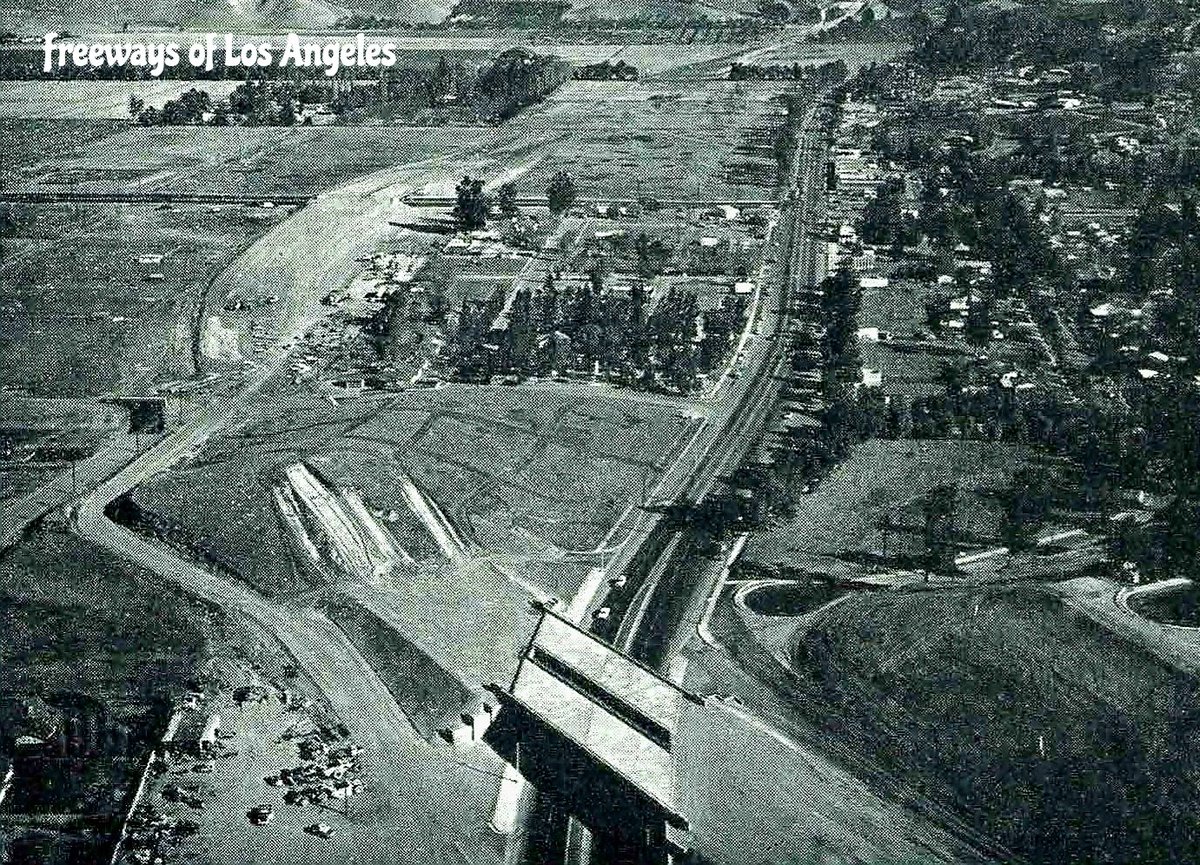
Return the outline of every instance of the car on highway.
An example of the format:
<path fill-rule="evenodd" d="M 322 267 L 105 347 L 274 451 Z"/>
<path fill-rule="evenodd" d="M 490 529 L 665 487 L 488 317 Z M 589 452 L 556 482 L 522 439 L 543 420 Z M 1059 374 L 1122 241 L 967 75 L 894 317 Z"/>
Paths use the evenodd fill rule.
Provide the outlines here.
<path fill-rule="evenodd" d="M 305 827 L 304 831 L 309 834 L 322 838 L 328 838 L 335 832 L 334 828 L 327 824 L 323 823 L 317 823 Z"/>
<path fill-rule="evenodd" d="M 606 606 L 600 608 L 593 613 L 593 618 L 597 620 L 606 620 L 610 618 L 611 614 L 611 608 Z"/>
<path fill-rule="evenodd" d="M 622 574 L 610 579 L 609 582 L 610 586 L 616 588 L 620 588 L 625 586 L 627 582 L 627 575 Z"/>
<path fill-rule="evenodd" d="M 269 805 L 261 805 L 252 808 L 247 812 L 247 816 L 250 822 L 255 825 L 264 825 L 270 822 L 274 819 L 274 814 L 273 807 Z"/>
<path fill-rule="evenodd" d="M 536 612 L 555 609 L 559 607 L 561 603 L 561 599 L 555 596 L 551 596 L 543 600 L 535 598 L 529 601 L 531 609 Z"/>

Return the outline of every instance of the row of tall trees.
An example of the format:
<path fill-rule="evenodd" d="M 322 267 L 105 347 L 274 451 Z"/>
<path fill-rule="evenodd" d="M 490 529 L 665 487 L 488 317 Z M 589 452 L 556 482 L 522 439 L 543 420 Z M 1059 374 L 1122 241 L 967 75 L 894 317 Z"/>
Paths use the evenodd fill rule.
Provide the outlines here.
<path fill-rule="evenodd" d="M 484 182 L 481 178 L 465 175 L 456 186 L 456 198 L 452 215 L 458 227 L 465 232 L 485 228 L 493 204 L 504 216 L 512 217 L 519 213 L 517 186 L 511 182 L 501 183 L 493 197 L 486 192 Z M 550 211 L 559 215 L 569 209 L 576 199 L 577 192 L 573 179 L 561 170 L 550 179 L 545 191 Z"/>
<path fill-rule="evenodd" d="M 355 78 L 281 78 L 258 75 L 237 86 L 226 100 L 212 100 L 208 93 L 192 89 L 160 110 L 148 107 L 136 96 L 130 102 L 131 116 L 144 125 L 193 125 L 207 122 L 216 125 L 295 125 L 305 106 L 324 106 L 341 120 L 351 122 L 377 116 L 393 118 L 436 116 L 473 122 L 500 122 L 543 98 L 569 78 L 571 66 L 558 58 L 513 50 L 500 55 L 490 64 L 478 69 L 441 57 L 433 67 L 398 67 L 374 70 L 374 80 L 361 80 L 362 69 Z"/>
<path fill-rule="evenodd" d="M 603 261 L 595 261 L 585 283 L 566 282 L 550 274 L 537 290 L 518 289 L 504 319 L 505 290 L 499 290 L 485 302 L 465 300 L 460 314 L 456 341 L 459 375 L 474 381 L 497 375 L 531 376 L 573 372 L 604 375 L 629 386 L 687 392 L 696 388 L 698 375 L 715 368 L 727 353 L 744 312 L 744 300 L 731 295 L 720 308 L 701 312 L 696 294 L 669 288 L 652 308 L 648 287 L 642 280 L 635 280 L 627 294 L 606 289 L 607 272 Z"/>

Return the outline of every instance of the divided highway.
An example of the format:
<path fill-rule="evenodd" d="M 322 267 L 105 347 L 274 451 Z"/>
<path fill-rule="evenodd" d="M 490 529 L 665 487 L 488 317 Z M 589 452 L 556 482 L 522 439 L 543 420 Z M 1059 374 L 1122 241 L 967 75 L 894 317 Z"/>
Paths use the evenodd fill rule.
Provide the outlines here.
<path fill-rule="evenodd" d="M 789 360 L 787 341 L 793 287 L 817 284 L 822 277 L 823 260 L 818 245 L 808 231 L 822 205 L 824 150 L 820 133 L 819 104 L 810 109 L 801 128 L 795 168 L 796 195 L 784 203 L 780 228 L 778 271 L 767 280 L 776 292 L 764 306 L 761 325 L 764 335 L 751 338 L 744 351 L 744 366 L 725 384 L 726 392 L 711 406 L 709 417 L 654 490 L 652 499 L 676 503 L 700 503 L 710 494 L 720 479 L 736 469 L 761 434 L 781 391 L 784 367 Z M 605 568 L 613 577 L 627 572 L 667 518 L 660 511 L 640 510 L 624 542 Z M 625 651 L 631 650 L 651 602 L 634 601 L 616 626 L 614 645 Z M 656 593 L 657 581 L 650 579 L 637 589 L 640 595 Z M 668 542 L 665 548 L 673 550 L 677 545 Z M 654 567 L 660 575 L 666 568 Z M 593 609 L 604 602 L 593 602 Z"/>
<path fill-rule="evenodd" d="M 765 303 L 759 329 L 766 335 L 753 337 L 745 344 L 742 368 L 722 381 L 725 393 L 711 404 L 709 414 L 651 494 L 650 499 L 681 503 L 702 503 L 722 477 L 735 470 L 758 439 L 777 402 L 784 378 L 781 374 L 790 359 L 787 342 L 793 287 L 817 284 L 823 276 L 823 259 L 814 238 L 807 230 L 823 203 L 823 151 L 819 102 L 810 109 L 800 131 L 794 178 L 797 194 L 784 202 L 780 230 L 778 271 L 763 281 L 775 288 L 774 302 Z M 625 539 L 605 568 L 610 577 L 624 575 L 640 557 L 651 551 L 644 579 L 631 581 L 620 591 L 633 593 L 613 621 L 597 622 L 617 648 L 655 666 L 656 658 L 646 658 L 646 646 L 670 643 L 672 635 L 692 619 L 679 615 L 678 595 L 703 597 L 712 586 L 680 586 L 671 581 L 673 557 L 686 546 L 684 531 L 676 531 L 663 541 L 664 514 L 656 510 L 639 510 Z M 542 846 L 530 851 L 528 862 L 585 865 L 601 852 L 592 848 L 588 832 L 572 817 L 566 820 L 541 801 L 530 816 L 530 833 Z M 593 598 L 587 608 L 593 612 L 610 601 Z"/>

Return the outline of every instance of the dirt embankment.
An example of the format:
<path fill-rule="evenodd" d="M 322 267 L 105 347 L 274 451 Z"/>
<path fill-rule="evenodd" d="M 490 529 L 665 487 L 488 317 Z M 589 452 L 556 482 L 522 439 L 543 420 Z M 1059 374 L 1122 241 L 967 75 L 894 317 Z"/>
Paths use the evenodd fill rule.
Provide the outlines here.
<path fill-rule="evenodd" d="M 421 735 L 430 740 L 439 730 L 460 724 L 458 716 L 475 695 L 455 676 L 437 664 L 417 646 L 359 604 L 343 598 L 331 605 L 327 612 L 378 673 L 401 708 Z"/>
<path fill-rule="evenodd" d="M 1200 688 L 1194 679 L 1172 670 L 1078 614 L 1036 586 L 883 593 L 856 596 L 830 610 L 799 643 L 794 664 L 808 674 L 814 699 L 797 708 L 929 797 L 953 808 L 974 826 L 1034 862 L 1184 862 L 1200 857 L 1200 758 L 1187 745 L 1200 729 Z"/>

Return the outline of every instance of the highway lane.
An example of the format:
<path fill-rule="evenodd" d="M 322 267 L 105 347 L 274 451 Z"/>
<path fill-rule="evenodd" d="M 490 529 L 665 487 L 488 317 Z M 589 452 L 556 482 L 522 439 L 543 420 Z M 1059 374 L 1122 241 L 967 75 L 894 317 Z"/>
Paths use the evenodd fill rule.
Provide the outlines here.
<path fill-rule="evenodd" d="M 152 442 L 155 437 L 147 435 L 140 436 L 123 431 L 111 433 L 91 456 L 62 471 L 37 488 L 17 498 L 0 502 L 0 553 L 18 543 L 29 526 L 54 509 L 73 502 L 81 491 L 93 488 L 125 466 L 144 446 Z"/>
<path fill-rule="evenodd" d="M 734 473 L 760 435 L 778 401 L 785 377 L 782 373 L 789 358 L 784 333 L 790 322 L 789 303 L 795 291 L 791 284 L 780 292 L 780 307 L 776 317 L 776 335 L 756 372 L 752 389 L 730 419 L 728 425 L 681 495 L 681 501 L 701 503 L 708 497 L 720 479 Z M 617 631 L 617 647 L 652 665 L 668 668 L 673 660 L 669 647 L 679 648 L 683 641 L 673 639 L 674 632 L 692 623 L 685 611 L 695 604 L 686 601 L 700 597 L 712 588 L 708 585 L 683 585 L 678 580 L 688 578 L 657 562 L 653 576 L 641 590 L 660 596 L 656 603 L 670 607 L 667 616 L 646 617 L 644 607 L 637 610 Z M 814 208 L 820 205 L 822 149 L 813 150 L 807 140 L 801 149 L 801 163 L 797 168 L 803 193 L 785 216 L 790 259 L 781 282 L 804 286 L 816 285 L 823 276 L 823 261 L 813 237 L 806 232 Z M 711 581 L 713 570 L 700 568 L 698 573 Z M 681 530 L 672 540 L 676 543 L 686 533 Z M 658 578 L 668 576 L 668 582 L 659 585 Z"/>
<path fill-rule="evenodd" d="M 775 279 L 777 304 L 766 304 L 761 325 L 766 337 L 752 337 L 745 349 L 745 368 L 736 379 L 723 378 L 725 389 L 722 399 L 712 401 L 708 415 L 643 504 L 661 500 L 701 502 L 709 495 L 720 478 L 738 466 L 757 438 L 776 403 L 782 384 L 781 367 L 789 359 L 785 338 L 789 321 L 792 282 L 813 286 L 821 279 L 823 263 L 815 239 L 806 233 L 813 209 L 821 203 L 824 149 L 819 146 L 818 104 L 814 104 L 802 125 L 795 178 L 801 194 L 784 204 L 782 253 L 783 271 Z M 681 547 L 688 549 L 683 531 L 674 532 L 656 556 L 645 579 L 633 589 L 636 593 L 622 609 L 612 641 L 616 647 L 637 657 L 648 641 L 657 642 L 664 627 L 670 635 L 688 620 L 663 622 L 656 614 L 665 606 L 657 594 L 671 574 L 673 559 Z M 604 853 L 591 845 L 590 833 L 571 816 L 563 833 L 542 838 L 553 849 L 535 849 L 530 862 L 560 862 L 581 865 Z M 666 518 L 660 511 L 639 510 L 632 527 L 605 568 L 607 575 L 620 575 L 627 571 Z M 608 603 L 608 596 L 585 605 L 593 611 Z M 662 659 L 664 667 L 670 665 L 671 657 Z M 714 756 L 714 771 L 722 761 Z M 691 587 L 697 595 L 705 587 Z"/>
<path fill-rule="evenodd" d="M 765 336 L 752 336 L 745 350 L 745 366 L 737 378 L 727 383 L 723 398 L 715 402 L 690 446 L 680 454 L 645 502 L 703 502 L 721 478 L 736 469 L 760 433 L 782 390 L 782 369 L 788 358 L 786 339 L 793 285 L 816 285 L 824 274 L 819 246 L 806 229 L 813 220 L 813 211 L 822 204 L 823 150 L 819 145 L 818 104 L 814 104 L 802 124 L 795 177 L 800 193 L 784 204 L 779 260 L 783 265 L 780 273 L 771 275 L 776 288 L 775 302 L 764 304 L 762 327 Z M 658 510 L 639 510 L 627 536 L 605 568 L 610 577 L 625 573 L 666 516 Z M 638 614 L 636 605 L 633 614 L 638 621 L 617 623 L 618 648 L 627 649 L 634 643 L 643 616 Z M 656 591 L 653 579 L 648 590 L 638 586 L 638 591 Z M 594 610 L 607 602 L 603 600 L 591 603 Z"/>

